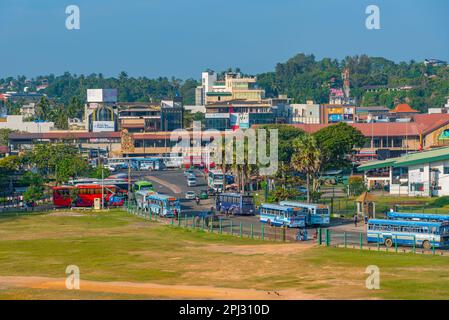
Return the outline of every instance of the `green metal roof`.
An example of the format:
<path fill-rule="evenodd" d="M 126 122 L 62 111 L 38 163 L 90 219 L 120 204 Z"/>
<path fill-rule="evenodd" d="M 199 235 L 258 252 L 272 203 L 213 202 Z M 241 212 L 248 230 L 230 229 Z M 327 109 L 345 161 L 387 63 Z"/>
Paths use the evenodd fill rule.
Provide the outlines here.
<path fill-rule="evenodd" d="M 440 148 L 428 151 L 415 153 L 404 156 L 396 159 L 394 166 L 395 167 L 409 166 L 419 164 L 447 160 L 449 159 L 449 146 L 444 148 Z"/>
<path fill-rule="evenodd" d="M 394 158 L 391 159 L 384 160 L 378 161 L 372 161 L 368 162 L 365 164 L 358 167 L 358 171 L 366 171 L 374 169 L 389 167 L 396 162 Z"/>
<path fill-rule="evenodd" d="M 230 96 L 233 94 L 229 92 L 207 92 L 206 95 L 209 96 Z"/>
<path fill-rule="evenodd" d="M 406 155 L 401 157 L 389 159 L 381 161 L 372 161 L 360 166 L 358 169 L 360 171 L 366 171 L 379 168 L 392 167 L 405 167 L 420 164 L 433 162 L 440 161 L 449 160 L 449 147 L 445 147 L 427 151 L 414 153 Z"/>

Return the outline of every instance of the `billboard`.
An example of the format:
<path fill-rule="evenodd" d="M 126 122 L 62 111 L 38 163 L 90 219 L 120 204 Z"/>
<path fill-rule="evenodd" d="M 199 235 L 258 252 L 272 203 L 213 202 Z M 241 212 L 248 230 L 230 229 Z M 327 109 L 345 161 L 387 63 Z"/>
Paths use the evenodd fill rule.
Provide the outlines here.
<path fill-rule="evenodd" d="M 231 113 L 230 116 L 230 125 L 232 129 L 239 129 L 237 128 L 244 129 L 248 129 L 249 127 L 249 113 Z"/>
<path fill-rule="evenodd" d="M 240 114 L 240 120 L 239 118 L 240 128 L 243 129 L 248 129 L 250 127 L 249 122 L 249 113 L 244 113 Z"/>
<path fill-rule="evenodd" d="M 92 126 L 92 132 L 114 132 L 115 130 L 115 122 L 113 121 L 93 121 Z"/>
<path fill-rule="evenodd" d="M 87 102 L 90 103 L 113 103 L 117 102 L 117 97 L 118 93 L 117 89 L 88 89 L 87 92 Z"/>
<path fill-rule="evenodd" d="M 205 118 L 210 119 L 224 119 L 222 118 L 228 119 L 230 118 L 230 114 L 228 113 L 206 113 L 205 116 Z"/>

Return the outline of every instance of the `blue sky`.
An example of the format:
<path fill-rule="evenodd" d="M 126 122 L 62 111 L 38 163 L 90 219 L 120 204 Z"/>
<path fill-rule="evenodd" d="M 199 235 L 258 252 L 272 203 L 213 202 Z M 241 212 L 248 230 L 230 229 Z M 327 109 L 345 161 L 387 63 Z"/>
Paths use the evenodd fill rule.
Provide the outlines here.
<path fill-rule="evenodd" d="M 258 73 L 272 70 L 277 62 L 282 62 L 299 52 L 312 53 L 319 57 L 342 58 L 346 56 L 365 53 L 374 56 L 382 56 L 397 61 L 430 58 L 449 60 L 449 1 L 443 0 L 203 0 L 1 0 L 0 19 L 0 77 L 21 75 L 32 76 L 51 73 L 59 74 L 68 71 L 79 74 L 102 73 L 107 76 L 116 75 L 123 69 L 133 76 L 174 76 L 182 78 L 199 78 L 201 71 L 207 68 L 222 70 L 228 67 L 239 67 L 247 73 Z M 381 15 L 381 30 L 369 30 L 365 28 L 365 8 L 371 4 L 379 5 Z M 69 31 L 65 27 L 66 14 L 65 7 L 73 4 L 78 5 L 81 12 L 81 29 Z"/>

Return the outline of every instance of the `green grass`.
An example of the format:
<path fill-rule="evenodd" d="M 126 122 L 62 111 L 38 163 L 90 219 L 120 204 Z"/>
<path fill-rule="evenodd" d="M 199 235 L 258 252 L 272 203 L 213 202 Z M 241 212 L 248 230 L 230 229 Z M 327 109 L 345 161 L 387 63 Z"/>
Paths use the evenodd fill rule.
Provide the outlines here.
<path fill-rule="evenodd" d="M 103 281 L 149 282 L 163 284 L 203 285 L 234 288 L 253 288 L 263 290 L 278 290 L 295 289 L 325 298 L 449 299 L 449 258 L 440 256 L 403 254 L 317 247 L 305 249 L 299 244 L 289 252 L 276 252 L 282 244 L 266 242 L 173 227 L 146 221 L 118 210 L 113 210 L 107 213 L 72 216 L 47 215 L 0 218 L 0 276 L 39 276 L 64 278 L 66 265 L 75 264 L 80 268 L 81 279 Z M 59 291 L 27 288 L 4 288 L 0 287 L 0 299 L 18 298 L 50 298 L 59 296 Z M 381 290 L 366 290 L 365 285 L 365 270 L 368 265 L 378 265 L 381 273 Z M 75 298 L 98 299 L 121 298 L 126 299 L 134 296 L 123 294 L 93 293 L 84 292 L 80 294 L 63 291 L 59 297 L 70 299 Z M 253 251 L 240 254 L 241 245 L 248 249 L 248 244 Z"/>

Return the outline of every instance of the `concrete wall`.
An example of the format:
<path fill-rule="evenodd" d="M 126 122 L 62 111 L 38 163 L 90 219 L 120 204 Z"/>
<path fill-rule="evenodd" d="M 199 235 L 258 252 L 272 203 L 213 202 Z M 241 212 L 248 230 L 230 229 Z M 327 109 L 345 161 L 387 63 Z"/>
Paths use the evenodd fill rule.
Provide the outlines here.
<path fill-rule="evenodd" d="M 8 115 L 5 122 L 0 122 L 0 129 L 7 129 L 16 130 L 24 132 L 35 133 L 44 133 L 49 132 L 54 129 L 54 122 L 42 122 L 38 123 L 34 122 L 23 122 L 23 115 Z"/>

